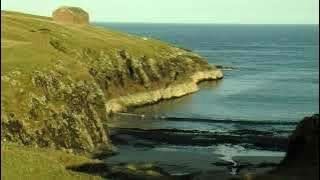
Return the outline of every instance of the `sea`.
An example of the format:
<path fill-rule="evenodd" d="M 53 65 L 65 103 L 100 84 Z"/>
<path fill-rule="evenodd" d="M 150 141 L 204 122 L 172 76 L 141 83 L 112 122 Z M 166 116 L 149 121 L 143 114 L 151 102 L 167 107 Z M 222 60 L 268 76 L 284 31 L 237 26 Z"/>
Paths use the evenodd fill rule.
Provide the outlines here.
<path fill-rule="evenodd" d="M 205 82 L 200 84 L 200 90 L 193 94 L 180 98 L 161 102 L 157 104 L 135 109 L 130 113 L 147 115 L 149 123 L 134 123 L 133 128 L 141 128 L 199 130 L 217 132 L 227 132 L 232 130 L 247 129 L 270 131 L 286 131 L 288 136 L 302 118 L 319 112 L 319 27 L 315 25 L 245 25 L 211 24 L 158 24 L 136 23 L 96 23 L 96 25 L 149 38 L 158 39 L 179 47 L 189 49 L 207 59 L 210 64 L 224 66 L 224 79 L 216 82 Z M 233 152 L 232 147 L 227 147 L 220 151 L 224 153 L 229 151 Z M 118 124 L 124 126 L 131 123 Z"/>

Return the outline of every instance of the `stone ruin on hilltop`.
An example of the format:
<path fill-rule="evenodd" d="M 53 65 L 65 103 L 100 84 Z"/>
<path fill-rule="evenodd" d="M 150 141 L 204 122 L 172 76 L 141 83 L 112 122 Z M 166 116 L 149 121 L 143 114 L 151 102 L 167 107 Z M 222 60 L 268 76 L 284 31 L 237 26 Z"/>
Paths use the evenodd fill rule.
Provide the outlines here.
<path fill-rule="evenodd" d="M 89 24 L 89 15 L 87 12 L 80 8 L 76 7 L 70 7 L 64 6 L 57 9 L 52 13 L 52 17 L 54 21 L 67 24 L 79 24 L 84 25 Z"/>

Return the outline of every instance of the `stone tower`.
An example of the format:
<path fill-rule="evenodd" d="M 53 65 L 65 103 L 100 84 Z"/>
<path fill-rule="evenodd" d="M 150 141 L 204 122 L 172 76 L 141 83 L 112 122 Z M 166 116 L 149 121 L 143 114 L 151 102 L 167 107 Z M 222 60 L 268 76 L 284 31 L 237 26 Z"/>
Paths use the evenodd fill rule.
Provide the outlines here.
<path fill-rule="evenodd" d="M 68 24 L 79 24 L 84 25 L 89 24 L 89 15 L 87 12 L 80 8 L 76 7 L 70 7 L 64 6 L 55 10 L 52 15 L 53 20 L 57 22 Z"/>

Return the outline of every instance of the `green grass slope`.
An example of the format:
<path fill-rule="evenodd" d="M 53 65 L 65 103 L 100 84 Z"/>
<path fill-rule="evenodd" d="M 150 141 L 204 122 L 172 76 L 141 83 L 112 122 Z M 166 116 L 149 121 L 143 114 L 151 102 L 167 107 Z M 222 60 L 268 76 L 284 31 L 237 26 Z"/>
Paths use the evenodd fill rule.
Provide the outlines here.
<path fill-rule="evenodd" d="M 189 80 L 195 72 L 214 69 L 205 60 L 195 54 L 154 39 L 148 39 L 128 34 L 89 25 L 83 25 L 61 24 L 54 21 L 50 18 L 14 12 L 2 11 L 1 46 L 2 51 L 1 58 L 1 108 L 2 140 L 17 142 L 22 144 L 75 150 L 79 151 L 91 151 L 98 146 L 104 145 L 111 146 L 108 136 L 108 132 L 102 123 L 107 121 L 106 102 L 111 99 L 140 92 L 144 92 Z"/>
<path fill-rule="evenodd" d="M 5 51 L 5 52 L 2 58 L 4 67 L 3 72 L 9 71 L 17 67 L 21 67 L 21 70 L 26 71 L 34 70 L 32 68 L 47 66 L 53 63 L 53 59 L 61 58 L 65 61 L 72 61 L 74 53 L 77 50 L 81 51 L 84 48 L 94 49 L 99 52 L 98 50 L 102 50 L 107 54 L 111 54 L 120 49 L 125 49 L 130 53 L 134 54 L 137 56 L 155 56 L 163 53 L 167 54 L 173 50 L 166 44 L 156 40 L 143 40 L 142 38 L 97 27 L 90 26 L 68 25 L 59 24 L 46 17 L 26 15 L 19 13 L 8 12 L 2 12 L 3 24 L 1 31 L 3 44 L 2 47 Z"/>
<path fill-rule="evenodd" d="M 193 81 L 191 77 L 195 72 L 214 70 L 204 59 L 193 53 L 154 39 L 147 39 L 128 34 L 89 25 L 67 25 L 54 22 L 52 18 L 7 11 L 1 11 L 1 36 L 1 142 L 5 144 L 2 150 L 4 172 L 2 176 L 7 179 L 98 179 L 95 177 L 73 173 L 65 170 L 65 166 L 81 163 L 88 160 L 77 156 L 73 156 L 64 152 L 71 152 L 78 153 L 91 152 L 98 148 L 113 150 L 105 123 L 107 119 L 106 102 L 111 99 L 140 92 L 144 92 L 181 83 L 187 80 Z M 45 147 L 53 150 L 38 149 L 34 147 Z M 12 142 L 20 145 L 11 145 Z M 56 151 L 52 149 L 57 149 L 63 151 Z"/>
<path fill-rule="evenodd" d="M 89 175 L 81 173 L 77 173 L 72 171 L 66 170 L 66 168 L 64 167 L 78 165 L 85 163 L 93 163 L 94 161 L 81 156 L 77 156 L 70 154 L 64 152 L 46 149 L 38 149 L 7 143 L 2 144 L 2 157 L 1 167 L 2 171 L 1 175 L 1 179 L 6 180 L 44 180 L 42 179 L 51 180 L 98 180 L 102 179 L 101 177 Z"/>

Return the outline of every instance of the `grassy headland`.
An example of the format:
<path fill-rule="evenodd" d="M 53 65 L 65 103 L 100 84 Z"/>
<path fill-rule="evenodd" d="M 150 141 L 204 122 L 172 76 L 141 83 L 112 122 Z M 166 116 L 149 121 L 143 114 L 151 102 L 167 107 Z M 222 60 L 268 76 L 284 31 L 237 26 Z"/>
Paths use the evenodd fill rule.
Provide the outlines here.
<path fill-rule="evenodd" d="M 138 106 L 184 95 L 198 90 L 197 83 L 203 80 L 210 80 L 222 78 L 221 71 L 210 65 L 201 57 L 193 53 L 157 40 L 144 38 L 128 34 L 89 25 L 64 24 L 53 21 L 52 18 L 25 14 L 16 12 L 2 11 L 1 47 L 2 51 L 1 58 L 1 121 L 2 128 L 1 135 L 1 140 L 4 145 L 3 151 L 4 161 L 4 178 L 9 179 L 16 179 L 22 175 L 36 178 L 51 176 L 45 172 L 55 172 L 53 174 L 70 179 L 82 176 L 68 172 L 63 168 L 66 164 L 65 159 L 69 159 L 71 163 L 80 163 L 86 159 L 68 154 L 64 152 L 75 153 L 91 152 L 100 146 L 112 151 L 113 147 L 108 136 L 108 128 L 104 125 L 107 120 L 107 114 L 111 111 L 125 110 L 127 106 Z M 41 150 L 37 147 L 53 149 L 52 150 Z"/>

